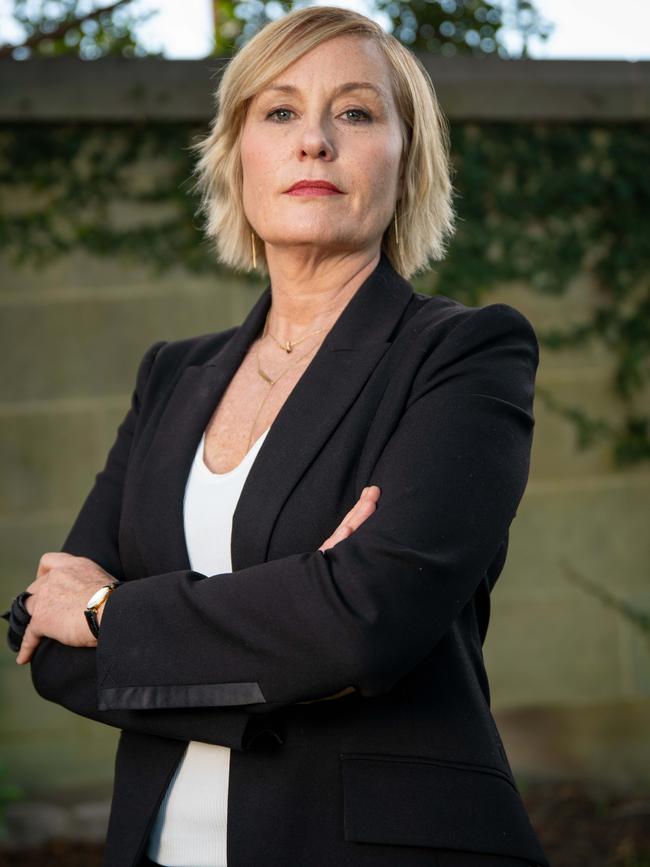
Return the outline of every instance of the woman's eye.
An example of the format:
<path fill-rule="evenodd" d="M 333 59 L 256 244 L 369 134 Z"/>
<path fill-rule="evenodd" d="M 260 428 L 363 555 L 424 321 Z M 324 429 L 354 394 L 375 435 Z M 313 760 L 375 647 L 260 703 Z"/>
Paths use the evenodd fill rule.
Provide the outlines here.
<path fill-rule="evenodd" d="M 288 113 L 292 113 L 291 110 L 284 108 L 278 108 L 268 113 L 267 118 L 272 119 L 281 123 L 285 120 L 278 117 L 273 117 L 281 112 Z"/>
<path fill-rule="evenodd" d="M 344 112 L 345 115 L 354 114 L 363 116 L 360 119 L 365 122 L 371 120 L 369 113 L 363 110 L 359 109 L 349 109 Z M 352 122 L 356 123 L 360 121 L 356 120 Z"/>
<path fill-rule="evenodd" d="M 362 122 L 367 122 L 371 120 L 370 114 L 364 110 L 360 109 L 348 109 L 343 112 L 343 115 L 357 115 L 351 119 L 348 118 L 349 122 L 356 124 Z M 278 108 L 269 112 L 266 117 L 278 123 L 285 123 L 289 118 L 285 116 L 293 114 L 292 110 L 285 108 Z"/>

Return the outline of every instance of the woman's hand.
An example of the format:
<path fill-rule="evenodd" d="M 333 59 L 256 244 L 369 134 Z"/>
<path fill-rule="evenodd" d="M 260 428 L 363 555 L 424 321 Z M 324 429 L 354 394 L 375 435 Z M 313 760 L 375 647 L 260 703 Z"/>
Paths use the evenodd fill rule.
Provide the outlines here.
<path fill-rule="evenodd" d="M 114 581 L 113 577 L 90 559 L 59 552 L 48 552 L 40 558 L 36 579 L 25 589 L 34 595 L 27 598 L 25 605 L 32 618 L 25 631 L 16 662 L 21 665 L 29 662 L 41 638 L 47 636 L 69 646 L 86 647 L 96 646 L 97 642 L 90 630 L 83 612 L 92 594 L 101 587 Z M 100 622 L 103 605 L 96 614 Z"/>
<path fill-rule="evenodd" d="M 90 559 L 59 552 L 50 552 L 43 555 L 39 562 L 36 580 L 25 589 L 34 595 L 27 598 L 25 605 L 32 618 L 25 632 L 16 661 L 20 665 L 29 662 L 42 637 L 47 636 L 69 646 L 90 647 L 95 646 L 97 642 L 90 631 L 83 612 L 90 597 L 101 587 L 114 581 L 113 577 Z M 374 512 L 381 492 L 377 485 L 366 487 L 354 507 L 348 512 L 332 535 L 318 549 L 323 552 L 349 536 Z M 327 698 L 334 698 L 353 689 L 349 686 L 343 692 Z M 96 613 L 100 623 L 103 606 Z"/>
<path fill-rule="evenodd" d="M 381 493 L 380 488 L 375 485 L 364 488 L 358 501 L 346 515 L 332 535 L 317 549 L 323 552 L 349 536 L 375 511 L 377 501 Z M 335 694 L 321 698 L 295 703 L 301 705 L 336 699 L 355 691 L 355 687 L 349 686 Z"/>
<path fill-rule="evenodd" d="M 364 488 L 358 501 L 346 515 L 332 535 L 317 549 L 323 552 L 349 536 L 375 511 L 377 502 L 381 493 L 380 488 L 376 485 L 372 485 Z"/>

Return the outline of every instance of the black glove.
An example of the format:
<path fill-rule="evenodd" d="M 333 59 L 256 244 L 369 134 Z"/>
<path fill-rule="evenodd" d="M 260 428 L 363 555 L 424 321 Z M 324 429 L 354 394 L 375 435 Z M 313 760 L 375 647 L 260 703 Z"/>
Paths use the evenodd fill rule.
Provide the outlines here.
<path fill-rule="evenodd" d="M 25 605 L 25 600 L 32 595 L 29 591 L 24 591 L 14 598 L 11 608 L 0 616 L 8 621 L 9 625 L 7 636 L 7 642 L 11 650 L 16 653 L 20 650 L 23 637 L 26 629 L 31 619 L 31 617 Z"/>

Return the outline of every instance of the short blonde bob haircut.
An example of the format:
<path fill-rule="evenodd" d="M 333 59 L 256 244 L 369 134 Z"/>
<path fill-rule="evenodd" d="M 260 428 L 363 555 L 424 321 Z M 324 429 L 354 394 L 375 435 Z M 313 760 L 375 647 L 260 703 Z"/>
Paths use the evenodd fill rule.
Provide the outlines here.
<path fill-rule="evenodd" d="M 397 271 L 407 279 L 429 267 L 429 261 L 444 258 L 446 238 L 454 232 L 453 191 L 450 175 L 448 126 L 426 69 L 411 52 L 370 18 L 356 12 L 332 6 L 317 6 L 295 10 L 268 24 L 240 49 L 228 63 L 216 91 L 217 112 L 206 137 L 190 147 L 200 154 L 194 173 L 201 198 L 198 213 L 205 215 L 204 233 L 215 244 L 218 260 L 235 270 L 253 271 L 252 249 L 254 244 L 258 271 L 269 273 L 263 244 L 259 244 L 243 209 L 243 175 L 240 154 L 241 135 L 249 104 L 254 96 L 295 61 L 325 41 L 341 35 L 358 35 L 373 39 L 382 51 L 390 67 L 395 101 L 401 120 L 404 145 L 402 153 L 404 183 L 396 211 L 399 245 L 396 239 L 394 218 L 384 231 L 382 248 Z"/>

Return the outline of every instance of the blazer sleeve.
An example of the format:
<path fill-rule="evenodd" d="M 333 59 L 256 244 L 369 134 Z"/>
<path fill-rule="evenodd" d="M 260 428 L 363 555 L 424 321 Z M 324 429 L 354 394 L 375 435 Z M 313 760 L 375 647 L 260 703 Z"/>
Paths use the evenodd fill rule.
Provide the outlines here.
<path fill-rule="evenodd" d="M 97 652 L 99 709 L 106 711 L 239 706 L 255 714 L 331 694 L 352 685 L 366 698 L 383 694 L 429 654 L 476 591 L 508 531 L 527 484 L 534 423 L 533 400 L 539 349 L 534 329 L 526 317 L 510 305 L 498 303 L 473 310 L 423 357 L 402 415 L 365 484 L 378 484 L 382 492 L 376 510 L 352 535 L 325 552 L 306 551 L 228 573 L 207 576 L 195 571 L 176 571 L 125 583 L 114 591 L 106 602 Z"/>
<path fill-rule="evenodd" d="M 31 675 L 34 686 L 39 695 L 80 715 L 111 726 L 139 733 L 222 745 L 241 750 L 283 742 L 283 731 L 279 720 L 274 726 L 268 719 L 253 717 L 241 708 L 199 708 L 142 712 L 125 709 L 107 710 L 99 708 L 96 648 L 69 647 L 49 638 L 43 638 L 37 647 L 31 661 Z M 138 422 L 141 400 L 155 357 L 166 341 L 159 341 L 148 349 L 140 364 L 129 411 L 118 428 L 116 440 L 62 547 L 63 552 L 87 557 L 100 565 L 116 578 L 124 579 L 118 549 L 118 532 L 123 482 L 135 429 Z"/>

